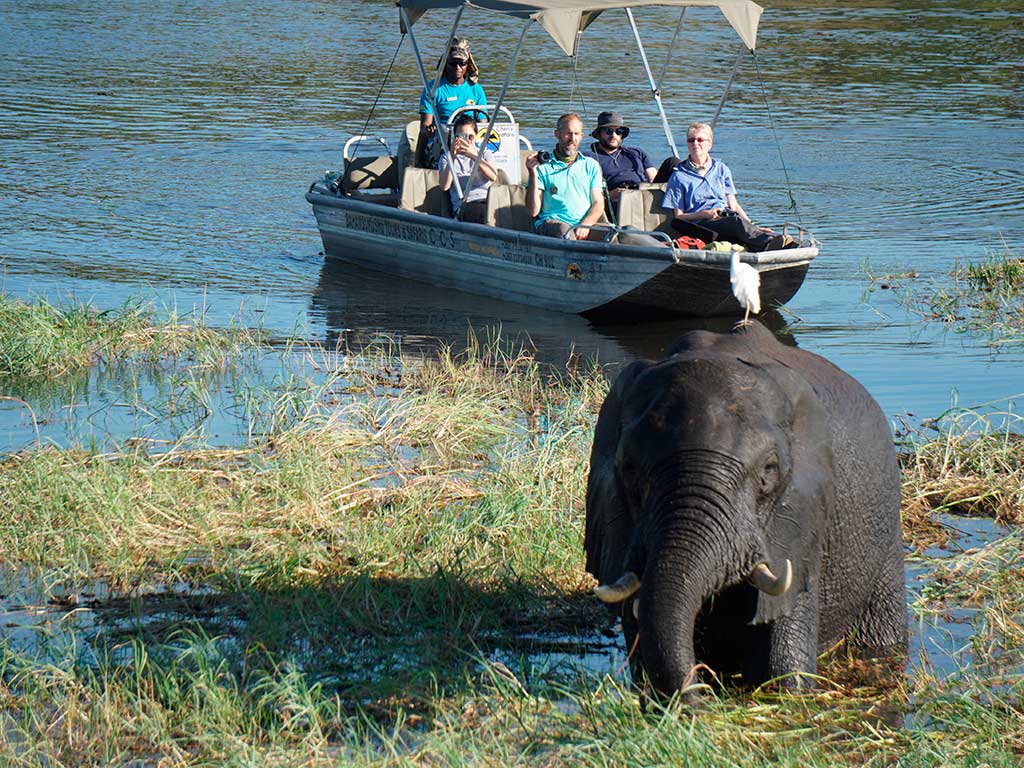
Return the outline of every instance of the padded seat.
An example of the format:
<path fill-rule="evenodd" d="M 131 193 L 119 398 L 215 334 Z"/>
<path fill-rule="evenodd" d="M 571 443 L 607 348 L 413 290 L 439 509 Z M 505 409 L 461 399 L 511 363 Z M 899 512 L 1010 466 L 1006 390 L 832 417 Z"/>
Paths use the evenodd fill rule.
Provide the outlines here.
<path fill-rule="evenodd" d="M 367 156 L 365 157 L 356 157 L 346 160 L 342 184 L 345 192 L 350 193 L 358 190 L 379 189 L 397 190 L 399 186 L 398 166 L 395 156 Z"/>
<path fill-rule="evenodd" d="M 439 174 L 438 170 L 408 167 L 405 170 L 402 183 L 400 208 L 404 210 L 413 211 L 447 217 L 451 217 L 451 203 L 449 193 L 441 188 L 439 181 Z"/>
<path fill-rule="evenodd" d="M 629 226 L 639 230 L 664 232 L 674 234 L 670 223 L 673 217 L 672 212 L 661 207 L 666 184 L 643 184 L 640 189 L 623 189 L 619 201 L 618 222 L 621 227 Z"/>
<path fill-rule="evenodd" d="M 533 222 L 528 210 L 526 199 L 526 188 L 522 185 L 503 184 L 495 182 L 490 185 L 486 201 L 485 223 L 491 226 L 526 232 L 533 232 Z"/>

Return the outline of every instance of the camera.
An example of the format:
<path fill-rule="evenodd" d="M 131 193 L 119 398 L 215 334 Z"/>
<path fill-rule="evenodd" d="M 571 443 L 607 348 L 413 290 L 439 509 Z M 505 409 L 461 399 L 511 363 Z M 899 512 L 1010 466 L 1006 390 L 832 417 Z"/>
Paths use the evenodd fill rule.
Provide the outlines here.
<path fill-rule="evenodd" d="M 547 150 L 540 150 L 536 152 L 536 156 L 538 163 L 542 164 L 550 162 L 552 158 L 552 153 Z"/>

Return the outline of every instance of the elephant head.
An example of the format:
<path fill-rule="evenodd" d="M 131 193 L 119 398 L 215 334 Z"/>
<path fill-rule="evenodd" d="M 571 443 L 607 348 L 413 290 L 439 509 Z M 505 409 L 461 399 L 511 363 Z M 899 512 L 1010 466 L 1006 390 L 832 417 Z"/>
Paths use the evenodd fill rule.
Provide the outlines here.
<path fill-rule="evenodd" d="M 596 427 L 587 492 L 586 566 L 600 583 L 597 592 L 602 601 L 623 606 L 627 640 L 633 647 L 635 665 L 658 692 L 670 693 L 690 686 L 696 662 L 695 631 L 708 610 L 727 610 L 738 627 L 766 626 L 794 612 L 803 595 L 814 592 L 822 561 L 822 536 L 835 496 L 830 429 L 825 407 L 805 377 L 782 361 L 781 347 L 766 329 L 758 325 L 728 337 L 702 332 L 689 333 L 665 360 L 634 362 L 619 375 L 603 404 Z"/>

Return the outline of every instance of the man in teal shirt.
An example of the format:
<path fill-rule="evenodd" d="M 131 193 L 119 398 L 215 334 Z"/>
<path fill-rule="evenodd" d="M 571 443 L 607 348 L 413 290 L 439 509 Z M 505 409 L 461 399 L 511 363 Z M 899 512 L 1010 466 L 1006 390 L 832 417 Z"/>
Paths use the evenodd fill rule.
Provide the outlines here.
<path fill-rule="evenodd" d="M 604 208 L 604 200 L 602 190 L 602 171 L 597 161 L 579 153 L 579 145 L 583 138 L 583 124 L 578 114 L 571 113 L 560 116 L 554 133 L 557 143 L 552 156 L 547 162 L 541 162 L 536 152 L 525 161 L 529 176 L 527 200 L 530 213 L 535 219 L 535 229 L 540 234 L 569 239 L 588 239 L 592 235 L 590 227 L 600 221 Z M 601 239 L 600 233 L 594 233 L 593 239 Z"/>
<path fill-rule="evenodd" d="M 420 115 L 420 138 L 417 145 L 420 166 L 436 167 L 440 144 L 433 141 L 438 122 L 445 125 L 456 109 L 463 106 L 486 103 L 486 96 L 483 87 L 478 83 L 479 71 L 471 54 L 468 39 L 453 37 L 450 43 L 445 66 L 440 82 L 432 100 L 430 95 L 434 88 L 434 80 L 430 81 L 421 94 L 419 111 Z M 426 154 L 427 145 L 433 143 L 431 155 Z"/>

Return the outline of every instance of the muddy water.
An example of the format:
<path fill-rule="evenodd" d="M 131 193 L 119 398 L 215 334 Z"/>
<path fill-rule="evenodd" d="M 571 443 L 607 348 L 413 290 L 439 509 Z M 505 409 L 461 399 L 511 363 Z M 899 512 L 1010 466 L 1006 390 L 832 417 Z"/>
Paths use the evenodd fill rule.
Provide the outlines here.
<path fill-rule="evenodd" d="M 137 297 L 183 311 L 199 307 L 211 323 L 258 322 L 275 334 L 298 332 L 315 341 L 363 343 L 387 335 L 417 348 L 501 325 L 504 335 L 530 341 L 543 359 L 562 363 L 571 352 L 612 362 L 657 354 L 692 323 L 681 321 L 629 325 L 556 315 L 396 280 L 348 266 L 324 263 L 315 223 L 302 194 L 323 169 L 338 167 L 344 139 L 365 129 L 368 107 L 377 100 L 369 130 L 392 138 L 415 110 L 417 76 L 408 40 L 401 45 L 385 88 L 380 80 L 399 44 L 395 9 L 388 1 L 343 4 L 290 0 L 190 5 L 138 2 L 85 3 L 6 3 L 0 14 L 0 264 L 9 297 L 87 300 L 104 309 Z M 863 381 L 889 415 L 935 416 L 955 400 L 964 405 L 1003 400 L 1024 393 L 1024 348 L 995 349 L 982 338 L 954 334 L 906 309 L 890 291 L 870 291 L 865 275 L 916 270 L 924 280 L 944 281 L 954 265 L 1020 247 L 1024 234 L 1024 24 L 1004 3 L 953 1 L 892 5 L 863 0 L 835 10 L 830 3 L 792 0 L 766 10 L 756 64 L 744 62 L 716 132 L 715 153 L 733 167 L 744 206 L 761 222 L 797 218 L 826 244 L 799 294 L 770 324 L 803 347 L 826 355 Z M 222 444 L 242 440 L 246 425 L 232 414 L 236 391 L 274 380 L 280 364 L 272 355 L 237 379 L 215 378 L 205 396 L 166 378 L 95 374 L 55 392 L 0 391 L 24 398 L 42 417 L 40 438 L 60 444 L 195 434 Z M 660 159 L 668 149 L 620 14 L 607 14 L 586 31 L 576 72 L 539 29 L 533 29 L 507 99 L 527 137 L 544 147 L 555 115 L 574 108 L 590 121 L 603 108 L 625 110 L 633 130 L 629 140 Z M 678 143 L 689 121 L 711 116 L 738 49 L 714 11 L 696 10 L 662 89 Z M 489 92 L 496 95 L 518 25 L 470 9 L 462 30 L 472 40 Z M 37 428 L 23 406 L 0 400 L 0 451 L 32 445 Z M 637 20 L 659 70 L 676 17 L 660 9 L 642 9 Z M 439 11 L 416 25 L 422 49 L 436 56 L 453 16 Z M 958 624 L 950 622 L 948 644 L 926 629 L 917 639 L 919 649 L 959 647 Z M 621 666 L 621 650 L 609 650 L 611 666 Z"/>

